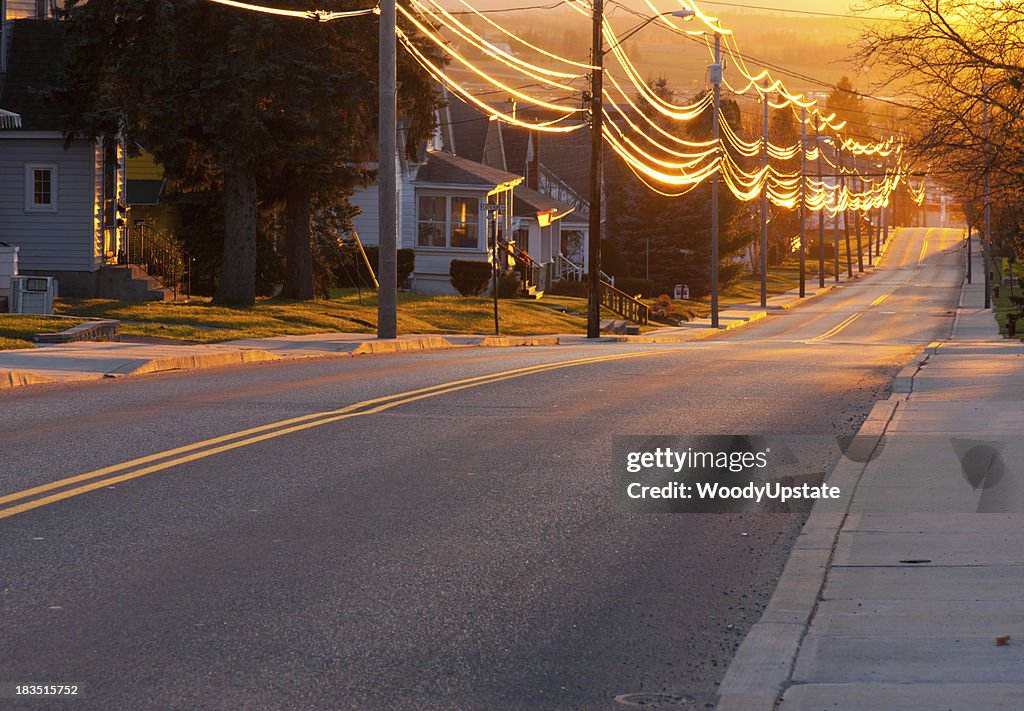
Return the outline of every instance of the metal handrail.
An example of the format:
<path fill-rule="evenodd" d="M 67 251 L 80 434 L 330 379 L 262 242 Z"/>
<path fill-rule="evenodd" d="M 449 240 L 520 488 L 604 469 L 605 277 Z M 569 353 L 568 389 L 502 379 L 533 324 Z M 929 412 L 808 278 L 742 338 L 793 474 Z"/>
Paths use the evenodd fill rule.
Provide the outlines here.
<path fill-rule="evenodd" d="M 180 291 L 184 290 L 186 301 L 190 298 L 191 257 L 174 238 L 163 234 L 148 223 L 141 222 L 125 227 L 119 263 L 138 266 L 168 289 L 172 290 L 175 300 L 179 298 Z"/>
<path fill-rule="evenodd" d="M 600 285 L 600 300 L 602 306 L 635 323 L 645 325 L 649 324 L 649 307 L 643 302 L 616 288 L 609 281 L 601 280 Z"/>
<path fill-rule="evenodd" d="M 577 280 L 582 280 L 584 273 L 584 267 L 577 264 L 560 252 L 554 256 L 555 263 L 557 267 L 559 278 L 564 279 L 568 275 Z"/>

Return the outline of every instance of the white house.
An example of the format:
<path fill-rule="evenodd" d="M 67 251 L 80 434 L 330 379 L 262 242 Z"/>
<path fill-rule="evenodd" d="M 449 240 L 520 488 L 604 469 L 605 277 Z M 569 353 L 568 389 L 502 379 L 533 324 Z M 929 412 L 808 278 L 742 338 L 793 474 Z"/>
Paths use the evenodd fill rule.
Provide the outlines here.
<path fill-rule="evenodd" d="M 542 167 L 534 161 L 532 171 L 528 160 L 507 160 L 507 154 L 521 154 L 532 145 L 527 133 L 508 135 L 505 141 L 498 125 L 479 113 L 454 119 L 449 106 L 439 116 L 439 130 L 417 162 L 397 155 L 399 248 L 415 249 L 416 259 L 412 285 L 417 293 L 455 294 L 449 276 L 452 259 L 489 261 L 486 204 L 503 203 L 503 221 L 498 227 L 500 242 L 514 242 L 511 252 L 531 294 L 543 290 L 558 278 L 581 278 L 585 267 L 587 220 L 585 211 L 551 195 L 551 190 L 571 192 L 564 182 L 552 177 L 542 184 L 537 178 Z M 365 244 L 377 244 L 378 218 L 376 185 L 357 192 L 351 201 L 362 210 L 353 222 Z"/>
<path fill-rule="evenodd" d="M 166 298 L 160 286 L 137 268 L 115 266 L 123 249 L 123 229 L 125 214 L 125 156 L 122 142 L 76 139 L 65 147 L 63 115 L 44 93 L 55 80 L 66 49 L 65 24 L 51 18 L 53 3 L 0 0 L 4 20 L 0 25 L 0 154 L 0 241 L 19 248 L 19 271 L 23 274 L 56 276 L 61 296 L 125 298 Z"/>

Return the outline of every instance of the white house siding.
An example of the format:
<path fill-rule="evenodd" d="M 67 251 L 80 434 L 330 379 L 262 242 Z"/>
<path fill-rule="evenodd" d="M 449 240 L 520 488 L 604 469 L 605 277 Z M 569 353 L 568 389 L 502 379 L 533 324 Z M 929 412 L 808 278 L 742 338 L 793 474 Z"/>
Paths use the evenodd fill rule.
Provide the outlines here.
<path fill-rule="evenodd" d="M 353 219 L 354 226 L 364 245 L 379 245 L 379 214 L 378 185 L 374 183 L 368 187 L 356 191 L 350 200 L 352 204 L 360 208 L 361 213 Z M 414 191 L 411 179 L 399 163 L 398 170 L 399 179 L 397 200 L 398 208 L 398 249 L 415 248 L 415 210 Z"/>
<path fill-rule="evenodd" d="M 0 137 L 0 223 L 3 233 L 2 240 L 20 247 L 19 268 L 26 271 L 69 271 L 92 272 L 98 268 L 100 255 L 94 223 L 94 190 L 95 172 L 94 145 L 76 141 L 68 151 L 63 148 L 63 138 L 31 139 Z M 55 164 L 58 168 L 57 212 L 27 212 L 25 170 L 28 163 Z"/>

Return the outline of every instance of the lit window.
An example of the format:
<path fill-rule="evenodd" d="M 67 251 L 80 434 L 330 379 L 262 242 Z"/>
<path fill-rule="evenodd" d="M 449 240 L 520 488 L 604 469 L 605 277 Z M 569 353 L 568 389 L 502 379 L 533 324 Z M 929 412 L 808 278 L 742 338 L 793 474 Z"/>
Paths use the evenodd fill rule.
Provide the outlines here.
<path fill-rule="evenodd" d="M 446 247 L 468 249 L 477 249 L 479 245 L 480 202 L 478 198 L 457 197 L 433 195 L 422 195 L 418 197 L 417 245 L 421 247 Z"/>

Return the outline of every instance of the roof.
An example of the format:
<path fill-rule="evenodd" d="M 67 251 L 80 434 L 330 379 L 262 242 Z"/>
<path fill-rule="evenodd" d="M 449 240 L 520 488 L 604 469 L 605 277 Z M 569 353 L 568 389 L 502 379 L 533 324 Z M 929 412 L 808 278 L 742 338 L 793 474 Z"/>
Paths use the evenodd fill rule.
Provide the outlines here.
<path fill-rule="evenodd" d="M 40 93 L 52 86 L 61 66 L 66 48 L 64 23 L 52 20 L 16 20 L 11 23 L 12 33 L 8 58 L 7 70 L 0 99 L 0 106 L 22 116 L 21 129 L 29 130 L 59 131 L 64 129 L 64 117 L 58 107 Z"/>
<path fill-rule="evenodd" d="M 419 168 L 414 183 L 432 183 L 450 185 L 464 185 L 483 188 L 491 190 L 506 184 L 516 185 L 522 181 L 522 177 L 500 170 L 443 151 L 428 151 L 424 165 Z"/>
<path fill-rule="evenodd" d="M 585 200 L 589 194 L 590 132 L 584 129 L 567 133 L 534 133 L 535 149 L 539 151 L 539 163 Z M 483 111 L 452 96 L 449 105 L 451 116 L 451 130 L 454 140 L 453 152 L 461 157 L 483 162 L 487 133 L 491 122 Z M 528 153 L 529 129 L 515 125 L 502 123 L 500 127 L 506 167 L 514 171 L 525 171 Z M 527 106 L 518 108 L 517 117 L 527 121 L 553 120 L 562 116 L 538 107 Z M 496 109 L 508 110 L 508 106 L 495 104 Z M 561 124 L 578 123 L 578 119 L 571 119 Z"/>
<path fill-rule="evenodd" d="M 550 221 L 558 220 L 573 212 L 575 208 L 572 206 L 531 189 L 519 185 L 514 191 L 513 214 L 522 217 L 535 217 L 540 214 L 547 214 Z"/>

